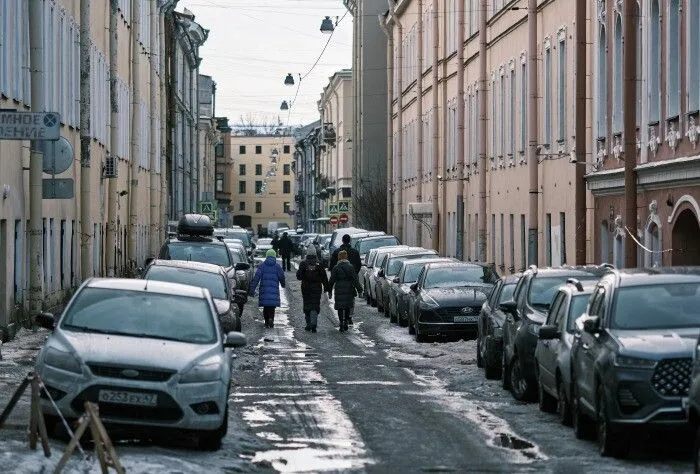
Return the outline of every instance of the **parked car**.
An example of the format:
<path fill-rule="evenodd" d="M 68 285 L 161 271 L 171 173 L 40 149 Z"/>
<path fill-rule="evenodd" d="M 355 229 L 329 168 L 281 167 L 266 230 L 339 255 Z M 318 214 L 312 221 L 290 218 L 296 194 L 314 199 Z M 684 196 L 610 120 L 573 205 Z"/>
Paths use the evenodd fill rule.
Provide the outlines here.
<path fill-rule="evenodd" d="M 406 249 L 400 249 L 392 252 L 385 256 L 380 269 L 377 275 L 377 284 L 376 289 L 378 305 L 378 309 L 385 312 L 385 316 L 389 317 L 391 322 L 396 322 L 396 315 L 391 313 L 391 308 L 389 304 L 389 295 L 393 281 L 400 270 L 402 262 L 411 259 L 416 259 L 425 257 L 438 256 L 437 251 L 432 249 L 428 250 L 421 247 L 410 247 Z"/>
<path fill-rule="evenodd" d="M 541 326 L 545 321 L 553 298 L 559 287 L 572 277 L 582 282 L 596 282 L 609 268 L 602 266 L 593 266 L 542 268 L 531 266 L 523 275 L 515 289 L 513 300 L 501 303 L 500 308 L 507 314 L 503 330 L 503 388 L 509 388 L 515 399 L 522 401 L 535 401 L 537 393 L 537 382 L 534 355 L 538 340 L 538 333 Z"/>
<path fill-rule="evenodd" d="M 453 261 L 453 259 L 445 258 L 436 258 L 427 257 L 402 261 L 401 269 L 396 277 L 394 277 L 389 294 L 389 306 L 391 314 L 396 316 L 396 322 L 402 327 L 408 326 L 408 304 L 407 300 L 411 290 L 410 286 L 417 281 L 419 275 L 425 264 L 430 263 Z"/>
<path fill-rule="evenodd" d="M 205 288 L 209 291 L 214 301 L 217 313 L 223 332 L 241 331 L 241 315 L 240 308 L 237 304 L 245 301 L 247 292 L 231 286 L 225 273 L 220 266 L 197 262 L 173 260 L 153 260 L 144 271 L 143 279 L 198 286 Z"/>
<path fill-rule="evenodd" d="M 367 232 L 367 230 L 359 228 L 351 227 L 347 227 L 345 228 L 340 228 L 333 231 L 331 235 L 331 240 L 329 246 L 329 252 L 332 256 L 332 254 L 342 243 L 342 239 L 343 235 L 347 234 L 352 236 L 354 234 Z"/>
<path fill-rule="evenodd" d="M 363 236 L 359 238 L 353 243 L 355 236 L 351 237 L 351 245 L 359 252 L 363 264 L 366 264 L 367 256 L 372 249 L 388 246 L 400 245 L 401 243 L 399 239 L 392 235 L 377 235 L 373 236 L 369 235 L 367 236 Z"/>
<path fill-rule="evenodd" d="M 261 261 L 265 259 L 266 252 L 272 248 L 272 238 L 259 238 L 256 243 L 256 248 L 254 252 L 254 260 L 258 261 L 259 260 Z"/>
<path fill-rule="evenodd" d="M 515 274 L 501 278 L 496 284 L 488 300 L 483 303 L 479 316 L 477 340 L 477 367 L 483 367 L 487 379 L 499 379 L 502 375 L 503 328 L 506 316 L 499 306 L 502 302 L 511 300 L 517 283 L 522 274 Z"/>
<path fill-rule="evenodd" d="M 567 425 L 571 423 L 572 372 L 571 363 L 571 350 L 576 332 L 576 326 L 575 322 L 586 310 L 587 304 L 595 286 L 591 284 L 584 285 L 577 280 L 571 279 L 557 291 L 548 313 L 546 322 L 539 330 L 539 339 L 535 353 L 535 359 L 538 382 L 538 396 L 540 410 L 547 412 L 557 411 L 562 424 Z"/>
<path fill-rule="evenodd" d="M 683 267 L 640 270 L 619 270 L 603 277 L 593 291 L 586 312 L 580 319 L 580 337 L 575 339 L 571 354 L 574 380 L 573 413 L 574 430 L 578 438 L 586 435 L 591 423 L 595 423 L 600 455 L 622 457 L 626 455 L 631 435 L 637 432 L 666 428 L 680 429 L 689 428 L 686 406 L 688 399 L 694 355 L 700 330 L 700 267 Z"/>
<path fill-rule="evenodd" d="M 222 237 L 226 240 L 227 239 L 236 239 L 240 240 L 245 248 L 248 255 L 252 255 L 253 252 L 256 246 L 252 241 L 249 234 L 247 230 L 241 227 L 230 227 L 232 228 L 215 229 L 214 236 L 218 237 Z"/>
<path fill-rule="evenodd" d="M 374 256 L 373 262 L 371 264 L 368 262 L 366 275 L 364 276 L 367 283 L 363 288 L 365 293 L 369 293 L 371 306 L 378 307 L 378 310 L 383 311 L 378 304 L 377 293 L 376 291 L 378 274 L 381 269 L 381 264 L 385 256 L 393 251 L 401 249 L 407 249 L 410 247 L 406 245 L 398 245 L 394 246 L 387 246 L 378 248 Z"/>
<path fill-rule="evenodd" d="M 411 295 L 409 301 L 409 333 L 414 334 L 417 342 L 424 342 L 430 335 L 457 335 L 472 337 L 476 336 L 480 309 L 490 294 L 499 277 L 492 265 L 477 263 L 451 262 L 425 264 L 416 283 L 411 285 Z"/>
<path fill-rule="evenodd" d="M 98 404 L 102 422 L 159 429 L 188 430 L 198 434 L 201 449 L 218 449 L 228 427 L 228 401 L 231 382 L 231 348 L 245 345 L 245 336 L 237 332 L 223 334 L 218 323 L 215 304 L 208 290 L 187 285 L 135 279 L 88 279 L 79 287 L 60 317 L 47 313 L 39 314 L 36 322 L 52 331 L 36 358 L 36 370 L 54 400 L 41 399 L 41 408 L 50 427 L 56 427 L 58 413 L 70 420 L 82 416 L 85 400 Z"/>

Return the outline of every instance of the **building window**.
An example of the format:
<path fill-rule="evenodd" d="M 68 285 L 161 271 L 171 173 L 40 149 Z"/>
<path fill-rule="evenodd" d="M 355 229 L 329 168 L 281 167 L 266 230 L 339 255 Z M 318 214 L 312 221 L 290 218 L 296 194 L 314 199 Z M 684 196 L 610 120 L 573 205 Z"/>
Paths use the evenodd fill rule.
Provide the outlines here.
<path fill-rule="evenodd" d="M 526 219 L 524 214 L 521 214 L 521 256 L 521 268 L 523 271 L 526 267 L 527 243 Z"/>
<path fill-rule="evenodd" d="M 291 165 L 289 164 L 284 164 L 283 167 L 283 174 L 286 175 L 290 175 L 291 169 Z"/>
<path fill-rule="evenodd" d="M 547 213 L 545 221 L 545 261 L 547 266 L 552 266 L 552 230 L 551 213 Z"/>
<path fill-rule="evenodd" d="M 597 108 L 597 138 L 605 138 L 607 134 L 607 56 L 606 52 L 607 46 L 607 39 L 604 26 L 601 26 L 599 33 L 597 59 L 597 95 L 598 99 Z"/>
<path fill-rule="evenodd" d="M 688 77 L 688 112 L 692 113 L 700 110 L 700 57 L 697 52 L 700 47 L 700 30 L 695 22 L 692 27 L 687 24 L 686 28 L 688 37 L 686 51 L 687 51 Z M 689 1 L 687 6 L 688 12 L 688 21 L 697 22 L 700 18 L 700 2 L 696 1 Z"/>
<path fill-rule="evenodd" d="M 239 175 L 243 176 L 246 175 L 246 165 L 244 164 L 239 164 Z"/>
<path fill-rule="evenodd" d="M 223 192 L 224 190 L 224 173 L 216 173 L 216 177 L 215 190 L 218 192 Z"/>
<path fill-rule="evenodd" d="M 291 193 L 291 181 L 286 180 L 284 181 L 283 182 L 283 192 L 284 194 L 288 194 Z"/>
<path fill-rule="evenodd" d="M 620 15 L 615 15 L 613 63 L 613 104 L 612 111 L 613 115 L 612 119 L 613 123 L 613 134 L 617 134 L 622 132 L 622 66 L 623 62 L 622 47 L 622 20 Z"/>
<path fill-rule="evenodd" d="M 246 154 L 246 146 L 244 145 L 239 145 L 239 154 Z"/>
<path fill-rule="evenodd" d="M 246 192 L 246 181 L 239 181 L 239 193 L 241 194 L 245 194 Z"/>
<path fill-rule="evenodd" d="M 679 6 L 680 0 L 669 0 L 668 4 L 669 6 L 668 34 L 667 43 L 668 47 L 667 64 L 667 79 L 666 83 L 667 97 L 667 118 L 673 118 L 679 115 L 680 103 L 680 63 L 679 52 L 680 42 L 679 33 L 680 17 Z M 695 23 L 691 28 L 696 28 Z M 697 19 L 690 21 L 695 22 Z"/>
<path fill-rule="evenodd" d="M 497 261 L 496 248 L 496 215 L 492 213 L 491 226 L 491 240 L 490 244 L 491 250 L 491 258 L 495 265 Z"/>
<path fill-rule="evenodd" d="M 521 87 L 520 96 L 520 151 L 524 153 L 527 139 L 527 110 L 528 104 L 527 97 L 528 99 L 527 88 L 527 68 L 525 63 L 521 63 L 521 79 L 520 83 Z"/>
<path fill-rule="evenodd" d="M 261 194 L 262 192 L 262 191 L 263 182 L 259 180 L 256 181 L 255 182 L 255 193 L 257 194 Z"/>
<path fill-rule="evenodd" d="M 558 138 L 559 142 L 564 142 L 566 139 L 566 134 L 567 118 L 566 114 L 567 100 L 567 56 L 566 43 L 565 39 L 559 40 L 558 63 L 558 96 L 557 100 L 558 104 Z"/>
<path fill-rule="evenodd" d="M 239 211 L 245 211 L 246 209 L 246 203 L 244 202 L 239 202 Z"/>
<path fill-rule="evenodd" d="M 256 202 L 255 205 L 255 212 L 258 214 L 262 213 L 262 203 L 260 202 Z"/>
<path fill-rule="evenodd" d="M 505 269 L 505 239 L 504 214 L 500 214 L 500 263 L 501 269 Z"/>
<path fill-rule="evenodd" d="M 289 214 L 290 210 L 290 202 L 284 202 L 283 205 L 283 211 L 285 214 Z"/>
<path fill-rule="evenodd" d="M 510 214 L 509 228 L 510 232 L 510 270 L 512 273 L 515 269 L 515 229 L 514 214 Z"/>
<path fill-rule="evenodd" d="M 511 160 L 511 164 L 514 164 L 516 149 L 516 137 L 515 133 L 516 121 L 516 82 L 515 69 L 513 68 L 510 72 L 510 79 L 509 116 L 509 152 Z"/>
<path fill-rule="evenodd" d="M 648 49 L 649 47 L 649 58 L 648 62 L 649 74 L 648 78 L 649 88 L 648 92 L 649 96 L 649 118 L 650 122 L 656 122 L 659 120 L 660 102 L 660 79 L 661 71 L 660 66 L 661 62 L 660 45 L 661 18 L 659 4 L 659 0 L 652 0 L 650 8 Z M 688 51 L 694 51 L 694 48 L 690 47 Z"/>
<path fill-rule="evenodd" d="M 499 96 L 500 104 L 500 110 L 498 120 L 500 126 L 498 127 L 500 136 L 499 145 L 499 156 L 504 157 L 506 154 L 505 136 L 506 138 L 506 122 L 507 118 L 506 111 L 506 77 L 503 72 L 500 77 L 500 92 Z M 504 164 L 503 160 L 500 164 Z"/>
<path fill-rule="evenodd" d="M 261 176 L 262 174 L 262 164 L 256 164 L 255 167 L 255 175 L 257 176 Z"/>
<path fill-rule="evenodd" d="M 561 244 L 560 242 L 561 248 L 561 264 L 563 265 L 567 263 L 566 250 L 566 212 L 560 212 L 560 234 Z"/>
<path fill-rule="evenodd" d="M 262 146 L 258 145 L 256 145 L 255 148 L 255 154 L 262 154 Z"/>
<path fill-rule="evenodd" d="M 290 154 L 290 145 L 284 145 L 283 148 L 283 153 L 286 154 Z"/>
<path fill-rule="evenodd" d="M 552 55 L 550 46 L 546 46 L 544 54 L 544 68 L 543 72 L 544 76 L 544 131 L 544 144 L 548 146 L 551 144 L 552 120 Z"/>

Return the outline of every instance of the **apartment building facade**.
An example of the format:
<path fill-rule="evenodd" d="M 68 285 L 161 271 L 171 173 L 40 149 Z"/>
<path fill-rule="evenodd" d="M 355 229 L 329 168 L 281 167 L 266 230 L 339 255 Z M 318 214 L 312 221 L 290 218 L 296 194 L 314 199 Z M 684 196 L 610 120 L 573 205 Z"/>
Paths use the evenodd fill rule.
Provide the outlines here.
<path fill-rule="evenodd" d="M 294 137 L 295 142 L 294 149 L 294 170 L 296 178 L 296 189 L 294 201 L 295 216 L 295 223 L 297 227 L 301 227 L 311 232 L 317 232 L 321 230 L 326 219 L 322 214 L 319 198 L 316 194 L 317 157 L 320 143 L 320 119 L 312 123 L 295 130 Z"/>
<path fill-rule="evenodd" d="M 240 135 L 232 134 L 230 138 L 230 142 L 233 164 L 229 189 L 234 224 L 253 229 L 259 235 L 266 232 L 268 222 L 280 222 L 291 226 L 294 221 L 293 203 L 295 194 L 295 177 L 292 169 L 294 140 L 289 134 L 257 135 Z"/>

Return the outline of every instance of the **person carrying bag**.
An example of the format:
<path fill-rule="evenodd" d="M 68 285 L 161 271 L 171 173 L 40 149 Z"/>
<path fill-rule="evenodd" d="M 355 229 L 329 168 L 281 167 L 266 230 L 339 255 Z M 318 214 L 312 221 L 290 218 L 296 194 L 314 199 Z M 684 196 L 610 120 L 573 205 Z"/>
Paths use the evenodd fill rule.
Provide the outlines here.
<path fill-rule="evenodd" d="M 350 314 L 354 306 L 355 297 L 361 292 L 361 287 L 357 276 L 352 265 L 348 260 L 348 254 L 345 250 L 341 250 L 338 254 L 338 263 L 333 268 L 329 282 L 328 289 L 329 299 L 335 286 L 335 303 L 334 307 L 338 312 L 340 327 L 340 331 L 347 331 Z"/>
<path fill-rule="evenodd" d="M 317 332 L 317 319 L 320 312 L 320 303 L 323 292 L 328 290 L 328 278 L 325 270 L 320 264 L 314 247 L 310 245 L 306 252 L 305 258 L 300 264 L 296 274 L 297 279 L 301 281 L 301 289 L 303 301 L 303 310 L 305 315 L 306 323 L 305 330 L 313 333 Z"/>

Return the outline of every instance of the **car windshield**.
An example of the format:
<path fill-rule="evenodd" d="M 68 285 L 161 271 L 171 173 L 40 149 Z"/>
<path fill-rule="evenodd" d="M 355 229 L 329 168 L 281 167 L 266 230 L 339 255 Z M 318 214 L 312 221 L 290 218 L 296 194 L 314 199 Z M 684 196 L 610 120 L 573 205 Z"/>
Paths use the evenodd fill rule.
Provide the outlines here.
<path fill-rule="evenodd" d="M 504 284 L 499 299 L 500 297 L 499 302 L 505 302 L 513 299 L 513 296 L 516 285 L 516 283 L 507 283 L 509 284 Z"/>
<path fill-rule="evenodd" d="M 184 284 L 208 289 L 213 298 L 217 299 L 228 300 L 225 278 L 220 274 L 187 268 L 160 266 L 155 265 L 150 267 L 147 271 L 144 278 L 149 280 L 153 280 Z"/>
<path fill-rule="evenodd" d="M 587 304 L 589 300 L 591 294 L 586 294 L 582 295 L 574 295 L 570 305 L 567 323 L 567 332 L 573 332 L 575 329 L 575 322 L 586 310 Z"/>
<path fill-rule="evenodd" d="M 210 344 L 216 342 L 217 334 L 212 313 L 212 309 L 205 299 L 182 296 L 175 294 L 162 294 L 118 289 L 96 288 L 84 288 L 76 296 L 61 321 L 61 329 L 68 331 L 88 332 L 170 340 L 199 344 Z"/>
<path fill-rule="evenodd" d="M 698 310 L 700 306 L 700 283 L 667 283 L 620 288 L 616 293 L 612 311 L 614 329 L 638 330 L 668 328 L 700 327 L 700 314 Z"/>
<path fill-rule="evenodd" d="M 493 284 L 495 280 L 491 274 L 490 270 L 486 267 L 476 265 L 472 266 L 465 266 L 443 267 L 433 268 L 429 270 L 426 276 L 424 286 L 426 288 L 442 288 L 466 286 L 489 284 Z"/>
<path fill-rule="evenodd" d="M 358 253 L 362 254 L 366 254 L 371 250 L 377 248 L 386 246 L 399 245 L 399 240 L 394 236 L 387 236 L 382 238 L 365 240 L 360 241 L 357 247 Z"/>
<path fill-rule="evenodd" d="M 531 283 L 528 294 L 528 303 L 534 308 L 540 309 L 545 311 L 548 310 L 555 295 L 559 287 L 564 284 L 570 278 L 577 278 L 582 282 L 586 281 L 579 275 L 562 275 L 554 277 L 534 277 Z M 592 275 L 589 280 L 594 278 Z"/>
<path fill-rule="evenodd" d="M 181 242 L 172 242 L 167 245 L 166 253 L 163 258 L 173 260 L 182 260 L 213 264 L 221 266 L 231 266 L 229 254 L 225 244 L 218 245 L 198 242 L 197 243 Z"/>
<path fill-rule="evenodd" d="M 417 254 L 415 255 L 409 255 L 397 256 L 393 257 L 389 260 L 386 275 L 391 276 L 397 275 L 401 270 L 403 263 L 409 260 L 423 258 L 431 254 Z"/>

